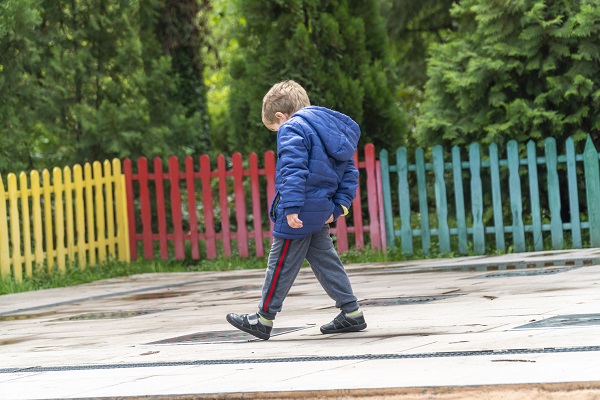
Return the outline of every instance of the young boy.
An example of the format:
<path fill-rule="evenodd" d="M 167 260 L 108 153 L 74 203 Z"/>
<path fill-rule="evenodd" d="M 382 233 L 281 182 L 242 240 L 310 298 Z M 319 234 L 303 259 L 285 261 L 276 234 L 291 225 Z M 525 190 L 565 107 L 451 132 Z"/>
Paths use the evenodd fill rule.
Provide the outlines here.
<path fill-rule="evenodd" d="M 321 107 L 311 106 L 305 89 L 294 81 L 284 81 L 274 85 L 263 98 L 262 121 L 267 128 L 277 133 L 276 195 L 271 206 L 270 216 L 274 224 L 272 244 L 258 314 L 228 314 L 227 319 L 234 327 L 265 340 L 269 339 L 274 320 L 303 263 L 307 259 L 319 282 L 341 311 L 334 320 L 320 328 L 323 334 L 361 331 L 367 326 L 345 270 L 334 248 L 329 232 L 329 224 L 347 213 L 355 196 L 358 183 L 358 172 L 352 159 L 361 133 L 359 127 L 349 116 Z"/>

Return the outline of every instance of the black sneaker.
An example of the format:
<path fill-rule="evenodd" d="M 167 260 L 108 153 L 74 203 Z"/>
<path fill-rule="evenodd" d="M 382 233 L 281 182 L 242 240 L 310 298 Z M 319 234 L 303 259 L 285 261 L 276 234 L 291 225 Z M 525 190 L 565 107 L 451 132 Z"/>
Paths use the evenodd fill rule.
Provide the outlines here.
<path fill-rule="evenodd" d="M 352 318 L 346 315 L 346 313 L 342 311 L 339 315 L 335 317 L 333 321 L 322 326 L 320 329 L 323 334 L 328 334 L 348 332 L 357 332 L 365 329 L 367 326 L 363 315 L 357 316 L 356 318 Z"/>
<path fill-rule="evenodd" d="M 265 325 L 260 322 L 258 314 L 244 314 L 240 315 L 233 313 L 231 313 L 226 316 L 227 321 L 236 328 L 264 340 L 268 340 L 270 338 L 270 334 L 273 328 Z"/>

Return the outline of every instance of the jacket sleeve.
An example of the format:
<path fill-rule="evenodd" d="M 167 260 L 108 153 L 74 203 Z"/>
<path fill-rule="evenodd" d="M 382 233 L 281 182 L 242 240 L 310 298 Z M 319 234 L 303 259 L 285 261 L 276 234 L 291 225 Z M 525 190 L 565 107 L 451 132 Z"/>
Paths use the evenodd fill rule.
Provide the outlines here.
<path fill-rule="evenodd" d="M 345 170 L 338 188 L 333 197 L 333 202 L 335 203 L 334 218 L 336 221 L 338 217 L 343 214 L 343 210 L 342 206 L 346 207 L 346 209 L 350 209 L 352 201 L 354 200 L 358 186 L 358 179 L 359 173 L 354 163 L 352 157 L 347 163 Z"/>
<path fill-rule="evenodd" d="M 305 201 L 305 186 L 307 177 L 309 172 L 308 167 L 308 148 L 300 127 L 298 125 L 286 124 L 279 129 L 278 136 L 278 145 L 279 173 L 281 178 L 280 195 L 280 201 L 285 215 L 299 212 Z"/>

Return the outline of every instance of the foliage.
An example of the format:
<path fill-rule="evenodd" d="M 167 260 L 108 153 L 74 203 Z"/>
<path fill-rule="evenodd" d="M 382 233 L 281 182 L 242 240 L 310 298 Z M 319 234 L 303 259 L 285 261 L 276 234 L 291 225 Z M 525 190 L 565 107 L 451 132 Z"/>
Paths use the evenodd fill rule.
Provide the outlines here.
<path fill-rule="evenodd" d="M 208 131 L 206 105 L 202 80 L 203 65 L 197 56 L 200 47 L 197 14 L 199 3 L 194 0 L 165 1 L 95 0 L 68 1 L 64 0 L 7 0 L 0 9 L 0 49 L 1 55 L 0 86 L 4 101 L 0 105 L 0 133 L 10 139 L 3 143 L 0 172 L 44 168 L 67 163 L 79 163 L 116 157 L 183 155 L 204 150 L 207 144 Z"/>
<path fill-rule="evenodd" d="M 507 1 L 463 0 L 452 9 L 452 15 L 457 20 L 458 28 L 447 43 L 434 45 L 428 68 L 430 79 L 426 86 L 426 100 L 422 107 L 423 115 L 418 125 L 418 135 L 422 143 L 431 144 L 459 145 L 475 141 L 501 144 L 513 138 L 521 142 L 551 136 L 562 142 L 569 136 L 581 141 L 588 132 L 597 141 L 600 137 L 600 76 L 598 72 L 600 57 L 600 10 L 595 1 L 547 2 L 540 0 L 515 0 Z"/>
<path fill-rule="evenodd" d="M 344 112 L 360 124 L 363 132 L 361 143 L 374 142 L 378 147 L 399 145 L 403 142 L 406 129 L 404 115 L 395 103 L 393 88 L 394 79 L 385 27 L 381 18 L 377 1 L 339 0 L 296 0 L 290 1 L 272 0 L 260 2 L 245 0 L 238 0 L 238 13 L 242 16 L 236 36 L 239 47 L 232 59 L 230 69 L 232 80 L 229 98 L 230 144 L 237 144 L 238 151 L 245 144 L 245 150 L 261 152 L 274 147 L 274 137 L 263 126 L 260 118 L 262 98 L 272 84 L 285 79 L 294 79 L 306 88 L 312 103 Z"/>

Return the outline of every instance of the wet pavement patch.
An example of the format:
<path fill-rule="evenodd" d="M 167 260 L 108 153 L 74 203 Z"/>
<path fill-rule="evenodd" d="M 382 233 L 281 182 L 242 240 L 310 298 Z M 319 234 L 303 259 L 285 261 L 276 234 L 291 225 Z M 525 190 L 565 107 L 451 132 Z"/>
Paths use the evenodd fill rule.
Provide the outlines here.
<path fill-rule="evenodd" d="M 596 326 L 600 325 L 600 314 L 572 314 L 570 315 L 561 315 L 533 322 L 513 328 L 514 329 L 539 329 L 564 328 L 579 327 Z"/>
<path fill-rule="evenodd" d="M 220 292 L 224 292 L 245 291 L 251 291 L 260 290 L 262 289 L 262 285 L 242 285 L 244 286 L 239 286 L 228 288 L 220 289 L 216 291 Z"/>
<path fill-rule="evenodd" d="M 87 320 L 110 319 L 118 319 L 127 318 L 144 315 L 161 312 L 162 311 L 168 311 L 166 310 L 142 310 L 138 311 L 127 311 L 96 313 L 87 313 L 74 316 L 68 317 L 52 320 L 53 321 L 68 321 Z"/>
<path fill-rule="evenodd" d="M 18 314 L 6 315 L 0 316 L 0 321 L 16 321 L 32 319 L 40 318 L 56 314 L 56 312 L 43 312 L 45 313 L 23 314 Z"/>
<path fill-rule="evenodd" d="M 406 297 L 389 298 L 373 299 L 367 299 L 359 302 L 361 306 L 390 306 L 410 304 L 430 302 L 440 300 L 456 297 L 461 295 L 455 294 L 453 295 L 424 296 Z"/>
<path fill-rule="evenodd" d="M 515 277 L 530 276 L 547 275 L 551 275 L 569 271 L 579 268 L 577 267 L 568 267 L 566 268 L 540 269 L 516 270 L 518 271 L 501 272 L 482 275 L 466 278 L 464 279 L 473 279 L 494 278 Z"/>
<path fill-rule="evenodd" d="M 117 300 L 135 301 L 144 300 L 152 300 L 157 299 L 170 298 L 184 296 L 189 294 L 196 293 L 195 291 L 166 291 L 168 292 L 163 292 L 143 293 L 130 296 L 126 297 L 118 298 Z"/>
<path fill-rule="evenodd" d="M 223 331 L 215 331 L 201 332 L 177 337 L 149 343 L 147 345 L 168 344 L 204 344 L 208 343 L 241 342 L 256 341 L 260 340 L 249 334 L 238 330 L 227 330 Z M 272 337 L 310 328 L 312 326 L 307 326 L 303 327 L 273 328 L 270 336 Z"/>
<path fill-rule="evenodd" d="M 16 338 L 18 339 L 14 339 L 0 340 L 0 346 L 10 345 L 23 342 L 28 340 L 29 339 L 21 338 Z"/>

